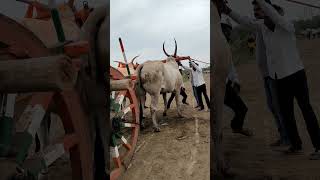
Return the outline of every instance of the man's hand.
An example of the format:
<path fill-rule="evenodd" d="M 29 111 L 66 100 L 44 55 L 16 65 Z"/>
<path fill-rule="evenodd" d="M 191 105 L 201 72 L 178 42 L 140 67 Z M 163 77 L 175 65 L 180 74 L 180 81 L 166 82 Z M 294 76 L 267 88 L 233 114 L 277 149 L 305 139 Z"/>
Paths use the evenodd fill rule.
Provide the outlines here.
<path fill-rule="evenodd" d="M 222 3 L 220 8 L 222 13 L 226 14 L 226 15 L 230 14 L 232 10 L 231 9 L 226 3 L 224 0 L 223 3 Z"/>

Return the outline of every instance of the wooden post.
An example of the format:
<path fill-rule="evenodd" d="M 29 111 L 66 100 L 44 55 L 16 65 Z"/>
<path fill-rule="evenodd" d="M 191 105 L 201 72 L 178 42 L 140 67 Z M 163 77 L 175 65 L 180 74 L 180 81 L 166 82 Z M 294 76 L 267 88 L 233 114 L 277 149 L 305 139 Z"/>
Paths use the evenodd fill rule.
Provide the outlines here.
<path fill-rule="evenodd" d="M 60 91 L 66 89 L 71 89 L 74 85 L 77 78 L 77 73 L 75 69 L 72 64 L 71 60 L 66 56 L 61 55 L 59 56 L 54 56 L 35 58 L 20 60 L 12 60 L 0 61 L 0 93 L 12 93 L 35 92 L 56 91 Z"/>
<path fill-rule="evenodd" d="M 133 83 L 131 79 L 125 79 L 121 80 L 111 80 L 110 83 L 110 87 L 111 91 L 117 91 L 126 90 L 133 86 Z"/>

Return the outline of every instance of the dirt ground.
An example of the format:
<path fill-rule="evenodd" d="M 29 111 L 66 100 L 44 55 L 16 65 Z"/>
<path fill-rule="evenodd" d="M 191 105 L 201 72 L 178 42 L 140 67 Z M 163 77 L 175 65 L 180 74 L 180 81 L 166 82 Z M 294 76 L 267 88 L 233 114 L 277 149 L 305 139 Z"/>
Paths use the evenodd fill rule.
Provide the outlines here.
<path fill-rule="evenodd" d="M 239 65 L 237 68 L 241 82 L 242 88 L 241 96 L 247 105 L 249 110 L 246 119 L 245 126 L 254 129 L 255 136 L 251 138 L 244 137 L 232 134 L 231 129 L 229 125 L 232 114 L 227 108 L 227 116 L 225 119 L 224 136 L 224 140 L 227 158 L 236 175 L 235 180 L 265 180 L 269 179 L 294 180 L 313 180 L 320 179 L 320 174 L 319 169 L 320 165 L 320 161 L 314 161 L 308 160 L 308 156 L 313 150 L 311 142 L 300 110 L 295 103 L 295 114 L 300 135 L 303 142 L 303 147 L 304 153 L 301 155 L 283 155 L 278 149 L 273 149 L 268 145 L 275 141 L 278 137 L 274 119 L 267 109 L 265 96 L 262 81 L 256 65 L 253 61 L 248 63 Z M 316 40 L 299 40 L 298 44 L 303 61 L 307 72 L 309 87 L 311 103 L 318 118 L 320 118 L 320 85 L 319 81 L 320 55 L 319 49 L 320 43 L 320 39 Z"/>
<path fill-rule="evenodd" d="M 188 97 L 187 101 L 191 105 L 182 105 L 184 118 L 178 118 L 175 101 L 173 101 L 166 117 L 162 117 L 163 107 L 162 95 L 159 104 L 159 108 L 157 113 L 157 117 L 160 121 L 161 127 L 161 132 L 155 134 L 152 130 L 152 125 L 149 108 L 145 110 L 146 116 L 145 122 L 147 126 L 146 130 L 142 131 L 139 136 L 138 143 L 134 157 L 130 167 L 120 179 L 121 180 L 179 180 L 205 180 L 209 179 L 210 160 L 209 159 L 210 154 L 209 147 L 210 131 L 209 122 L 210 112 L 205 111 L 199 112 L 193 108 L 193 97 L 190 81 L 184 83 L 185 84 Z M 207 86 L 207 91 L 209 97 L 210 95 L 209 74 L 205 74 L 205 79 Z M 150 106 L 150 95 L 147 98 L 147 106 Z"/>
<path fill-rule="evenodd" d="M 226 150 L 226 157 L 236 176 L 232 179 L 239 180 L 312 180 L 320 179 L 319 166 L 320 168 L 320 161 L 314 161 L 308 160 L 308 156 L 313 150 L 300 110 L 296 104 L 295 111 L 299 132 L 303 142 L 304 153 L 300 155 L 283 155 L 278 148 L 272 148 L 268 146 L 278 138 L 278 136 L 274 120 L 266 105 L 266 101 L 262 81 L 256 65 L 254 61 L 246 61 L 237 67 L 242 87 L 241 95 L 249 109 L 246 120 L 245 126 L 254 130 L 255 136 L 250 138 L 231 133 L 230 122 L 233 115 L 232 110 L 225 108 L 224 142 Z M 200 113 L 196 111 L 190 106 L 184 106 L 184 114 L 188 115 L 187 118 L 178 119 L 173 106 L 166 118 L 162 118 L 162 111 L 158 111 L 158 118 L 169 124 L 162 127 L 162 132 L 154 134 L 150 127 L 139 135 L 138 151 L 135 155 L 131 166 L 120 180 L 129 180 L 144 179 L 148 180 L 175 179 L 192 179 L 196 180 L 209 179 L 209 113 L 205 112 Z M 320 67 L 320 52 L 317 51 L 320 44 L 320 39 L 316 40 L 298 40 L 298 46 L 307 72 L 311 102 L 315 112 L 319 118 L 320 110 L 320 86 L 318 78 L 318 70 Z M 195 134 L 195 117 L 198 117 L 199 127 L 199 145 L 196 140 L 197 136 Z M 181 136 L 187 136 L 182 140 L 176 140 Z M 190 96 L 190 88 L 188 83 L 187 90 Z M 148 116 L 146 121 L 150 123 L 150 116 Z M 210 78 L 206 75 L 207 83 Z"/>
<path fill-rule="evenodd" d="M 273 117 L 267 108 L 262 81 L 256 65 L 254 61 L 249 61 L 244 64 L 240 64 L 237 68 L 241 82 L 241 95 L 249 109 L 246 120 L 245 126 L 253 129 L 255 134 L 254 137 L 249 138 L 238 135 L 232 134 L 229 124 L 233 114 L 227 107 L 226 111 L 224 133 L 224 142 L 226 150 L 226 156 L 233 170 L 236 174 L 235 180 L 315 180 L 320 179 L 320 161 L 314 161 L 308 160 L 308 156 L 313 150 L 301 113 L 296 104 L 295 109 L 298 127 L 303 143 L 304 153 L 301 155 L 284 155 L 276 149 L 273 149 L 268 145 L 278 138 Z M 209 128 L 209 112 L 197 112 L 192 106 L 193 95 L 190 87 L 190 83 L 185 83 L 187 89 L 189 106 L 183 105 L 183 113 L 186 118 L 178 118 L 174 100 L 166 118 L 162 116 L 163 103 L 161 99 L 157 118 L 158 117 L 162 125 L 160 133 L 153 133 L 151 123 L 149 109 L 146 110 L 146 117 L 147 129 L 141 132 L 139 136 L 136 152 L 129 168 L 119 180 L 175 180 L 179 179 L 192 180 L 205 180 L 209 179 L 209 139 L 210 135 Z M 318 78 L 318 71 L 320 67 L 320 51 L 318 50 L 320 45 L 320 39 L 316 40 L 302 40 L 298 41 L 299 47 L 307 72 L 311 101 L 316 114 L 320 119 L 320 84 Z M 62 158 L 50 168 L 50 179 L 71 179 L 71 174 L 69 166 L 69 162 L 66 158 Z M 209 77 L 208 73 L 205 77 L 207 84 L 207 90 L 209 95 Z"/>

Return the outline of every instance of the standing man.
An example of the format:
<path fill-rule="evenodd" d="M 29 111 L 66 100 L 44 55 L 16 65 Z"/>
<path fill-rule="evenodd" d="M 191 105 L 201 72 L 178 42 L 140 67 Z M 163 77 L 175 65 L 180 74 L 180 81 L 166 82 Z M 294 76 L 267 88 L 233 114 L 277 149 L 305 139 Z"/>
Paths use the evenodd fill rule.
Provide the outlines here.
<path fill-rule="evenodd" d="M 263 20 L 263 26 L 250 24 L 261 30 L 265 44 L 267 55 L 267 63 L 270 77 L 277 81 L 278 97 L 281 114 L 283 118 L 283 122 L 287 130 L 291 144 L 290 148 L 285 152 L 289 154 L 300 152 L 302 149 L 302 143 L 297 128 L 294 113 L 294 99 L 296 99 L 301 110 L 315 151 L 310 155 L 310 159 L 316 160 L 320 160 L 320 131 L 317 118 L 310 103 L 307 79 L 303 64 L 300 59 L 296 44 L 296 41 L 294 25 L 288 21 L 276 9 L 280 6 L 272 5 L 270 1 L 265 2 L 264 0 L 254 0 L 253 3 L 255 15 Z"/>
<path fill-rule="evenodd" d="M 231 121 L 231 127 L 233 131 L 233 133 L 238 133 L 242 134 L 246 136 L 252 136 L 253 134 L 250 130 L 246 129 L 243 128 L 244 121 L 248 110 L 247 106 L 245 104 L 239 95 L 240 91 L 240 82 L 238 78 L 238 75 L 234 66 L 233 61 L 231 61 L 231 64 L 228 76 L 227 75 L 224 103 L 226 105 L 233 110 L 234 114 L 234 118 Z M 222 31 L 228 42 L 229 44 L 231 40 L 232 25 L 231 24 L 221 23 L 221 25 Z"/>
<path fill-rule="evenodd" d="M 264 80 L 264 86 L 266 95 L 267 103 L 269 109 L 272 113 L 274 117 L 277 128 L 280 136 L 279 140 L 277 140 L 273 143 L 269 146 L 291 145 L 289 140 L 287 131 L 282 119 L 278 97 L 278 93 L 275 79 L 271 78 L 269 72 L 266 48 L 264 40 L 265 29 L 267 28 L 268 21 L 264 22 L 263 17 L 258 11 L 254 13 L 256 19 L 251 19 L 247 17 L 243 17 L 229 8 L 228 6 L 225 6 L 224 12 L 228 15 L 238 23 L 242 25 L 250 31 L 255 33 L 256 41 L 255 39 L 256 45 L 256 60 L 261 74 Z M 272 6 L 281 16 L 285 15 L 283 9 L 278 6 L 274 5 Z M 268 4 L 271 1 L 267 0 Z"/>
<path fill-rule="evenodd" d="M 182 84 L 180 91 L 180 95 L 183 97 L 182 102 L 184 104 L 189 105 L 186 100 L 187 100 L 187 95 L 185 89 L 183 81 Z M 171 104 L 175 96 L 175 93 L 173 92 L 170 97 L 167 104 L 167 109 L 170 109 Z M 179 67 L 179 71 L 182 76 L 182 70 L 180 66 L 181 62 L 179 61 L 177 61 L 177 63 Z"/>
<path fill-rule="evenodd" d="M 202 93 L 204 97 L 209 111 L 210 107 L 210 103 L 206 90 L 206 85 L 203 76 L 202 70 L 198 65 L 198 64 L 193 61 L 189 61 L 189 66 L 192 68 L 189 68 L 180 64 L 184 69 L 188 69 L 191 70 L 192 75 L 193 85 L 195 86 L 200 108 L 197 110 L 201 111 L 204 110 L 204 105 L 202 99 Z"/>
<path fill-rule="evenodd" d="M 193 94 L 195 98 L 197 105 L 195 108 L 199 108 L 200 107 L 199 104 L 199 100 L 197 95 L 196 88 L 193 82 L 192 70 L 192 66 L 189 62 L 189 68 L 185 69 L 186 70 L 189 72 L 189 77 L 191 84 L 193 92 Z M 184 67 L 183 65 L 182 67 L 182 65 L 179 61 L 179 67 L 185 68 Z"/>
<path fill-rule="evenodd" d="M 227 79 L 225 96 L 224 100 L 224 104 L 231 108 L 234 112 L 234 117 L 231 122 L 231 127 L 233 131 L 233 133 L 238 133 L 242 134 L 246 136 L 252 136 L 253 134 L 250 130 L 246 129 L 243 128 L 244 121 L 247 113 L 248 109 L 246 105 L 243 101 L 239 95 L 240 91 L 240 84 L 239 82 L 238 75 L 233 64 L 233 62 L 230 63 L 232 63 L 230 69 Z"/>

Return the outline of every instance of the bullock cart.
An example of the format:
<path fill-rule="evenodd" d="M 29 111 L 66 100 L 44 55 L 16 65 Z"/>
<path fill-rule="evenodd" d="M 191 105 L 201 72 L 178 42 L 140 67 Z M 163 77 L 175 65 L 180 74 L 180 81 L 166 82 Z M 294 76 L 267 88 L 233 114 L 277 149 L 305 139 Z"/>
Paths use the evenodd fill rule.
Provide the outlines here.
<path fill-rule="evenodd" d="M 73 7 L 74 0 L 70 0 L 68 4 L 58 7 L 49 7 L 37 1 L 18 0 L 28 4 L 28 9 L 23 19 L 14 20 L 0 13 L 0 24 L 1 28 L 0 39 L 0 132 L 0 168 L 4 170 L 1 175 L 2 178 L 29 179 L 40 179 L 64 173 L 64 169 L 59 169 L 54 172 L 49 167 L 61 159 L 68 162 L 57 165 L 68 167 L 73 180 L 93 180 L 96 167 L 94 165 L 94 142 L 90 128 L 90 119 L 87 114 L 88 110 L 81 99 L 81 93 L 84 86 L 77 86 L 83 79 L 79 78 L 79 73 L 83 64 L 83 56 L 87 57 L 90 52 L 90 42 L 80 39 L 80 27 L 89 15 L 89 11 L 87 7 L 79 14 Z M 51 128 L 53 124 L 57 124 L 55 129 Z"/>
<path fill-rule="evenodd" d="M 110 108 L 112 127 L 110 151 L 112 159 L 110 166 L 112 171 L 111 175 L 111 179 L 117 179 L 121 174 L 130 164 L 130 162 L 133 156 L 137 141 L 140 126 L 139 125 L 139 111 L 140 113 L 139 104 L 135 92 L 135 84 L 136 77 L 135 70 L 136 66 L 132 63 L 137 56 L 128 64 L 126 58 L 123 45 L 120 37 L 119 40 L 124 58 L 126 64 L 118 61 L 118 68 L 110 67 L 110 90 L 111 88 L 110 97 Z"/>

